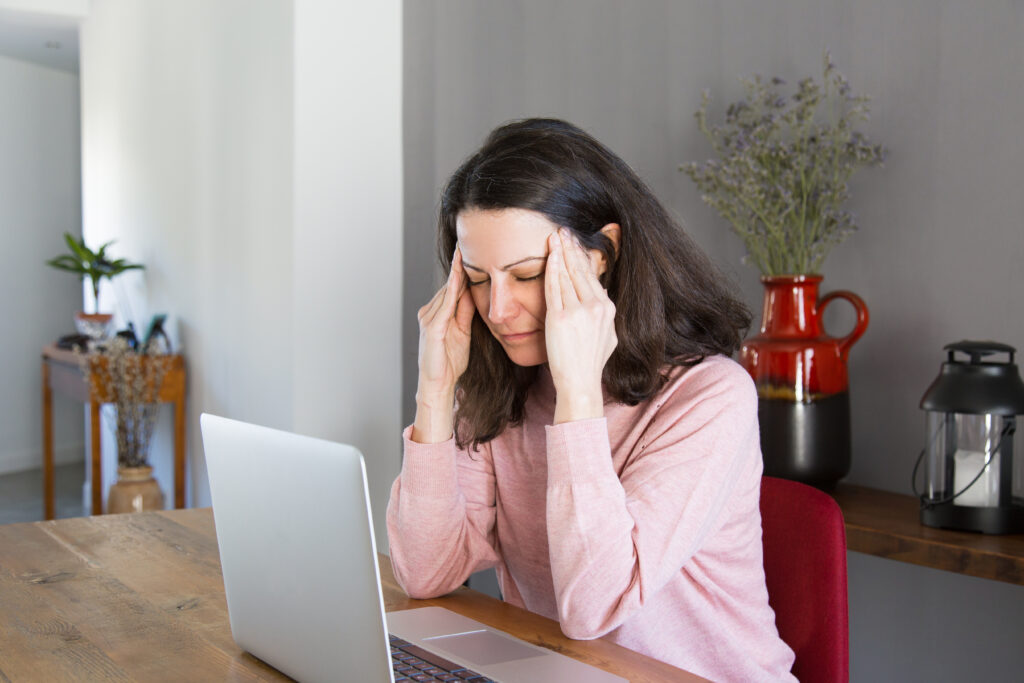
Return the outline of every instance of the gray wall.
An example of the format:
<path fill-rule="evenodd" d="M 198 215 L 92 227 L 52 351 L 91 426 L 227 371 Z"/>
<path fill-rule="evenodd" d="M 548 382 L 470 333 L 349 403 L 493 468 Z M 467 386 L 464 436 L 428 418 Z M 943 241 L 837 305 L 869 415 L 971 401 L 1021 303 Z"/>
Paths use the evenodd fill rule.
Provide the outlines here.
<path fill-rule="evenodd" d="M 1024 4 L 1018 0 L 833 0 L 829 2 L 617 2 L 520 0 L 513 2 L 405 2 L 405 256 L 403 344 L 404 420 L 412 420 L 416 367 L 416 311 L 436 286 L 433 227 L 438 191 L 448 174 L 498 123 L 521 116 L 555 115 L 584 126 L 632 164 L 739 288 L 757 313 L 762 294 L 756 272 L 740 263 L 744 248 L 719 217 L 702 204 L 690 180 L 676 170 L 681 162 L 707 158 L 711 151 L 692 120 L 703 88 L 712 90 L 717 115 L 742 92 L 738 77 L 757 72 L 794 82 L 807 75 L 819 76 L 825 47 L 857 91 L 873 96 L 873 117 L 864 130 L 891 150 L 887 166 L 862 172 L 852 183 L 852 207 L 862 227 L 826 261 L 824 290 L 847 288 L 863 296 L 871 311 L 871 327 L 854 348 L 850 362 L 854 460 L 849 482 L 908 494 L 913 461 L 922 446 L 924 423 L 918 400 L 939 369 L 944 344 L 965 338 L 996 339 L 1024 350 L 1024 229 L 1023 155 L 1018 122 L 1024 119 Z M 993 679 L 1024 670 L 1024 589 L 852 554 L 850 568 L 852 674 L 856 681 Z M 826 325 L 837 336 L 852 327 L 852 315 L 831 312 Z"/>

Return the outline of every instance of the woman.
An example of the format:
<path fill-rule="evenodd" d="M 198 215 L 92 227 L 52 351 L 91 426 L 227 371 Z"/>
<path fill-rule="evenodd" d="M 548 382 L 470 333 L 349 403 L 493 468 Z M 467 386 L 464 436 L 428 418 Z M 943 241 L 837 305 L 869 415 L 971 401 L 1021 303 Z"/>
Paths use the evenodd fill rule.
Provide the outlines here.
<path fill-rule="evenodd" d="M 392 490 L 387 516 L 392 562 L 397 580 L 413 598 L 448 594 L 474 572 L 495 566 L 504 600 L 559 621 L 566 636 L 587 640 L 608 634 L 617 643 L 717 681 L 791 680 L 792 653 L 777 634 L 763 575 L 759 506 L 761 464 L 754 388 L 747 374 L 730 359 L 751 319 L 747 311 L 721 284 L 709 261 L 679 228 L 634 172 L 619 158 L 580 129 L 558 120 L 531 119 L 500 126 L 454 174 L 443 192 L 439 220 L 439 246 L 448 281 L 420 311 L 419 373 L 414 424 L 406 430 L 403 469 Z"/>

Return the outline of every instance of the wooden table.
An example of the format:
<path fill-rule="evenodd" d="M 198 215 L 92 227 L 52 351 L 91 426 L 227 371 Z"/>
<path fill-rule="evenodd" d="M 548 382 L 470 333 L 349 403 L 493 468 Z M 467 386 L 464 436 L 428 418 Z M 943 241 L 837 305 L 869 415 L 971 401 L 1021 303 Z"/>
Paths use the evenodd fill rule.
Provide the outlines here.
<path fill-rule="evenodd" d="M 80 362 L 82 354 L 59 348 L 51 344 L 42 349 L 43 470 L 44 519 L 54 519 L 54 484 L 52 396 L 55 390 L 90 405 L 91 464 L 91 508 L 97 515 L 103 511 L 101 453 L 100 406 L 112 400 L 109 389 L 101 386 L 97 395 L 91 392 Z M 175 354 L 161 384 L 158 400 L 174 404 L 174 508 L 183 508 L 185 504 L 185 450 L 186 442 L 185 421 L 186 371 L 183 357 Z"/>
<path fill-rule="evenodd" d="M 994 535 L 934 528 L 920 524 L 919 501 L 912 496 L 892 493 L 854 485 L 840 484 L 832 495 L 840 505 L 845 519 L 848 549 L 882 557 L 983 578 L 1024 585 L 1024 534 Z"/>
<path fill-rule="evenodd" d="M 135 680 L 288 680 L 282 674 L 240 650 L 231 637 L 212 513 L 206 508 L 79 518 L 0 526 L 0 681 Z M 408 598 L 396 584 L 387 557 L 381 555 L 381 574 L 387 611 L 434 605 L 443 606 L 524 639 L 636 681 L 699 681 L 703 679 L 604 640 L 574 641 L 563 636 L 557 623 L 464 587 L 443 598 L 421 601 Z"/>

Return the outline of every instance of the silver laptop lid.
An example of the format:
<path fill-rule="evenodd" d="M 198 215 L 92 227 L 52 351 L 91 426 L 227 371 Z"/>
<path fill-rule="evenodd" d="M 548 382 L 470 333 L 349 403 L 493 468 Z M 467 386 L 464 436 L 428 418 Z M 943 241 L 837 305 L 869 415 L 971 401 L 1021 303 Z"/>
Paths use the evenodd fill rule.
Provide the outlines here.
<path fill-rule="evenodd" d="M 363 458 L 357 448 L 204 414 L 200 419 L 232 635 L 239 646 L 290 676 L 303 681 L 393 681 Z"/>

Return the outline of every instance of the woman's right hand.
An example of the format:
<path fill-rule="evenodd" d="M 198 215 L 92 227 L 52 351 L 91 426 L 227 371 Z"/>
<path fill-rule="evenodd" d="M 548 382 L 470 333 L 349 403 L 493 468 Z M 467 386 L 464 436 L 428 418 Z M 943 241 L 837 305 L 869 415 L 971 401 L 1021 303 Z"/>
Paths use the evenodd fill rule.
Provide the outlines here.
<path fill-rule="evenodd" d="M 454 389 L 457 381 L 468 365 L 472 321 L 475 309 L 464 269 L 460 250 L 456 249 L 446 283 L 418 313 L 420 331 L 418 356 L 419 374 L 416 397 L 417 409 L 412 438 L 417 442 L 434 443 L 446 440 L 452 436 Z"/>

